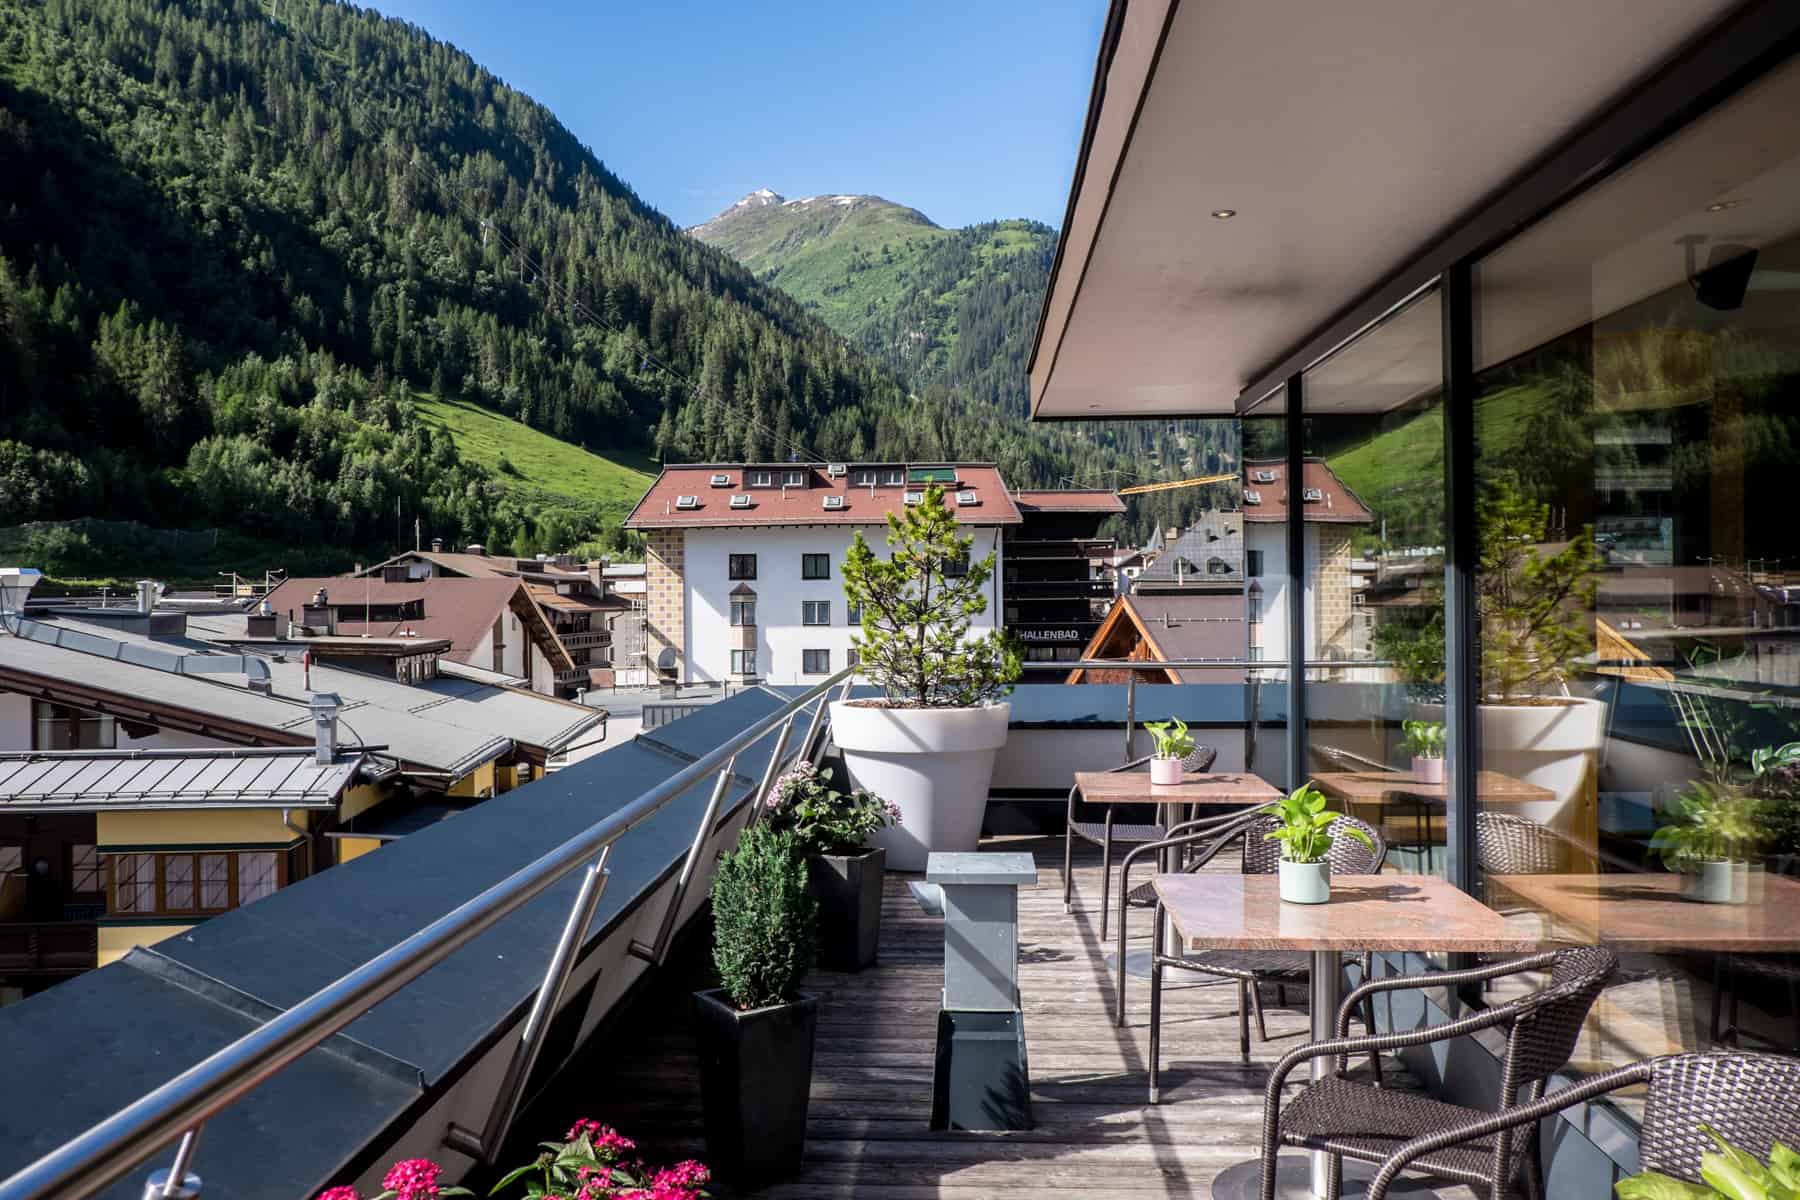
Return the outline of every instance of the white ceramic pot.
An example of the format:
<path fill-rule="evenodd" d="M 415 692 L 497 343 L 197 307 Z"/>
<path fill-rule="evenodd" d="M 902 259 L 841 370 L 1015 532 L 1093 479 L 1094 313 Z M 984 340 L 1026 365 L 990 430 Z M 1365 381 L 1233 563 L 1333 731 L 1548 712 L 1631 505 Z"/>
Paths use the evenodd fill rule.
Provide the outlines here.
<path fill-rule="evenodd" d="M 1301 904 L 1318 904 L 1328 902 L 1330 897 L 1330 864 L 1328 859 L 1313 863 L 1291 862 L 1283 858 L 1278 864 L 1280 899 L 1285 902 Z"/>
<path fill-rule="evenodd" d="M 887 852 L 887 868 L 900 871 L 923 871 L 932 851 L 973 851 L 978 845 L 995 756 L 1007 738 L 1010 703 L 971 708 L 916 709 L 866 706 L 851 702 L 833 702 L 830 707 L 832 739 L 840 751 L 852 783 L 896 804 L 901 813 L 900 825 L 881 830 L 870 841 Z"/>
<path fill-rule="evenodd" d="M 1150 764 L 1150 776 L 1153 785 L 1179 785 L 1183 777 L 1182 760 L 1178 758 L 1153 757 Z"/>
<path fill-rule="evenodd" d="M 1746 902 L 1748 877 L 1747 864 L 1723 860 L 1700 862 L 1697 872 L 1684 876 L 1683 893 L 1687 898 L 1702 903 L 1725 904 L 1740 904 Z"/>
<path fill-rule="evenodd" d="M 1442 757 L 1434 758 L 1415 756 L 1411 758 L 1411 773 L 1414 781 L 1423 784 L 1442 784 L 1444 780 L 1444 767 L 1445 761 Z"/>

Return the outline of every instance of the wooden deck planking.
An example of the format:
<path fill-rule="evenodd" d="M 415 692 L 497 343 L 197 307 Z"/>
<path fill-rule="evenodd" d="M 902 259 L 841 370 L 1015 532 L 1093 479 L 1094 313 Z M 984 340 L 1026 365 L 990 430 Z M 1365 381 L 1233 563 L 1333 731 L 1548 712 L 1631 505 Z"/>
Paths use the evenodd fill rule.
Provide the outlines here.
<path fill-rule="evenodd" d="M 754 1194 L 790 1200 L 852 1196 L 903 1200 L 1066 1192 L 1088 1197 L 1206 1197 L 1218 1171 L 1257 1154 L 1265 1070 L 1282 1052 L 1306 1038 L 1305 986 L 1287 988 L 1288 1007 L 1277 1007 L 1272 986 L 1264 995 L 1271 1042 L 1252 1041 L 1252 1064 L 1238 1062 L 1234 985 L 1185 983 L 1165 991 L 1163 1103 L 1146 1104 L 1148 983 L 1134 978 L 1128 988 L 1129 1027 L 1113 1025 L 1111 971 L 1098 935 L 1098 856 L 1078 856 L 1075 914 L 1061 909 L 1060 840 L 1010 838 L 1004 848 L 1031 850 L 1039 863 L 1040 884 L 1021 893 L 1021 985 L 1037 1128 L 1019 1133 L 933 1133 L 928 1129 L 938 997 L 942 982 L 942 924 L 919 910 L 902 875 L 886 879 L 880 962 L 857 975 L 815 971 L 807 983 L 822 1004 L 809 1115 L 808 1158 L 800 1177 Z M 643 997 L 597 1059 L 593 1113 L 635 1137 L 653 1161 L 703 1155 L 695 1059 L 685 1017 L 690 978 L 673 977 Z M 1133 910 L 1134 945 L 1148 945 L 1149 913 Z M 738 1194 L 715 1185 L 718 1197 Z"/>

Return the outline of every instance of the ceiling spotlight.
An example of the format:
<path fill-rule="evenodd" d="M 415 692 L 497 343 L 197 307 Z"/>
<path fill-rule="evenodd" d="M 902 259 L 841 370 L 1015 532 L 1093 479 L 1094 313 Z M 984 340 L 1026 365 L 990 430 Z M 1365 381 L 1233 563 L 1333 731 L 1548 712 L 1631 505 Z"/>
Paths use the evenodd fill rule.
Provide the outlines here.
<path fill-rule="evenodd" d="M 1714 213 L 1737 208 L 1748 202 L 1744 199 L 1734 199 L 1732 200 L 1718 201 L 1708 205 L 1705 210 L 1710 213 Z"/>
<path fill-rule="evenodd" d="M 1215 219 L 1222 220 L 1227 220 L 1237 215 L 1236 210 L 1232 209 L 1218 209 L 1212 211 L 1210 215 Z"/>

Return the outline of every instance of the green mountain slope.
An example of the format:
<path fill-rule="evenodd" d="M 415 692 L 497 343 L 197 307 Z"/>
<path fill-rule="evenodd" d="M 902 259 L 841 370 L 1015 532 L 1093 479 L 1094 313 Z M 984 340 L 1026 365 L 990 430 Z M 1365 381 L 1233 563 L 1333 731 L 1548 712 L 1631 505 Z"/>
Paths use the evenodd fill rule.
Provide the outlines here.
<path fill-rule="evenodd" d="M 416 402 L 420 421 L 447 434 L 462 455 L 491 465 L 501 486 L 509 492 L 526 495 L 560 508 L 596 506 L 620 519 L 635 505 L 654 478 L 656 465 L 646 458 L 617 454 L 609 458 L 553 437 L 488 408 L 464 400 L 439 400 L 426 397 Z"/>
<path fill-rule="evenodd" d="M 938 383 L 1014 415 L 1026 412 L 1025 365 L 1055 246 L 1056 232 L 1036 222 L 1006 219 L 955 230 L 942 229 L 918 211 L 875 196 L 827 195 L 791 200 L 761 188 L 689 233 L 734 257 L 764 281 L 775 284 L 922 391 Z"/>

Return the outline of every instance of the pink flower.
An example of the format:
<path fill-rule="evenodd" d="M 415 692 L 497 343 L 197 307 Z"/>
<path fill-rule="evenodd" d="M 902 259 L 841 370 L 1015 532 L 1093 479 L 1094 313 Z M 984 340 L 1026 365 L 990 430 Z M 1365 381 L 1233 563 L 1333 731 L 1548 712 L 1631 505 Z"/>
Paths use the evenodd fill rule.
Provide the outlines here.
<path fill-rule="evenodd" d="M 696 1195 L 711 1181 L 710 1172 L 704 1164 L 694 1160 L 687 1160 L 657 1173 L 652 1180 L 653 1193 L 660 1198 L 666 1195 L 671 1200 L 683 1200 Z"/>
<path fill-rule="evenodd" d="M 890 800 L 885 802 L 887 813 L 891 824 L 898 826 L 901 822 L 901 811 L 897 803 Z"/>
<path fill-rule="evenodd" d="M 316 1200 L 361 1200 L 360 1193 L 352 1186 L 339 1186 L 327 1189 L 319 1194 Z"/>
<path fill-rule="evenodd" d="M 383 1180 L 383 1187 L 397 1193 L 398 1200 L 433 1200 L 439 1193 L 437 1182 L 441 1169 L 437 1164 L 425 1159 L 409 1159 L 395 1163 Z"/>
<path fill-rule="evenodd" d="M 571 1127 L 565 1137 L 565 1141 L 572 1142 L 584 1135 L 592 1137 L 599 1134 L 606 1127 L 596 1120 L 583 1118 L 576 1121 Z"/>

